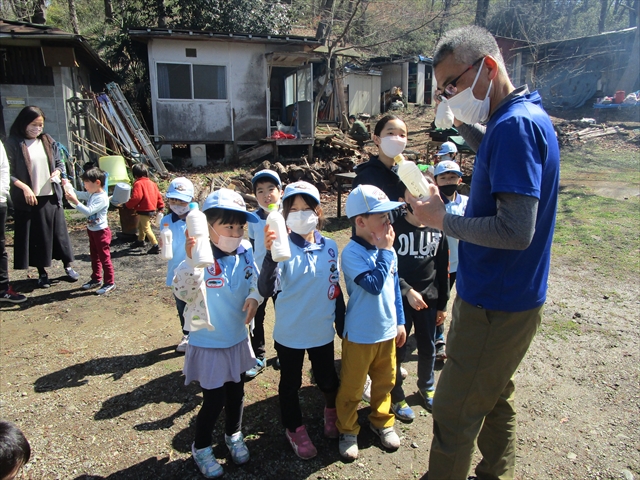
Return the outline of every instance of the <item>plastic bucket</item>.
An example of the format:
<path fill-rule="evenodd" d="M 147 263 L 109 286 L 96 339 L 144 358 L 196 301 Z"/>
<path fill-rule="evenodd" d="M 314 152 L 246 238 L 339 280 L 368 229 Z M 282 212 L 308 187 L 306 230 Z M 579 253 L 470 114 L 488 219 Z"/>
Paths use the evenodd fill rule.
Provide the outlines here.
<path fill-rule="evenodd" d="M 114 188 L 111 200 L 112 205 L 118 205 L 126 203 L 130 199 L 131 193 L 131 186 L 125 183 L 120 182 L 115 185 Z"/>
<path fill-rule="evenodd" d="M 122 156 L 105 156 L 99 158 L 99 168 L 109 173 L 109 184 L 113 185 L 119 182 L 123 183 L 130 184 L 130 180 L 127 171 L 126 162 Z"/>
<path fill-rule="evenodd" d="M 616 104 L 622 104 L 625 98 L 625 91 L 616 91 L 614 97 L 614 103 Z"/>

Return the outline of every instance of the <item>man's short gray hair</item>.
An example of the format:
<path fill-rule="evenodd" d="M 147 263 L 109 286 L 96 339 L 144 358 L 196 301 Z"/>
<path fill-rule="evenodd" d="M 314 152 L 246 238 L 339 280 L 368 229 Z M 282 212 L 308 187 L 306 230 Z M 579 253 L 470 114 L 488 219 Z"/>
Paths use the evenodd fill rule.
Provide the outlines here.
<path fill-rule="evenodd" d="M 445 32 L 439 42 L 437 43 L 433 59 L 433 66 L 434 68 L 448 56 L 453 55 L 454 60 L 458 63 L 468 65 L 472 64 L 479 59 L 484 57 L 490 55 L 497 61 L 501 70 L 506 73 L 506 69 L 502 55 L 495 39 L 491 33 L 484 28 L 477 26 L 465 26 Z"/>

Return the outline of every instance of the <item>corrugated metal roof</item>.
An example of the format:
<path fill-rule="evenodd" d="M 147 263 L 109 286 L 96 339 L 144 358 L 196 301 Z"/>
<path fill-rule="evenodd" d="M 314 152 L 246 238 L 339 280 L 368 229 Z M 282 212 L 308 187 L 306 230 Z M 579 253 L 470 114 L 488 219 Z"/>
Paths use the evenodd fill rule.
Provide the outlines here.
<path fill-rule="evenodd" d="M 251 34 L 241 33 L 226 33 L 210 31 L 167 28 L 152 28 L 139 27 L 129 29 L 129 35 L 134 39 L 165 38 L 170 39 L 191 40 L 233 41 L 246 42 L 290 44 L 299 44 L 313 46 L 320 46 L 321 42 L 313 37 L 290 35 Z"/>
<path fill-rule="evenodd" d="M 0 41 L 7 39 L 23 39 L 25 38 L 42 41 L 48 45 L 57 44 L 68 46 L 78 47 L 79 58 L 86 63 L 91 63 L 107 77 L 111 80 L 117 79 L 115 72 L 101 59 L 99 55 L 88 43 L 84 37 L 68 32 L 62 30 L 52 26 L 0 19 Z"/>

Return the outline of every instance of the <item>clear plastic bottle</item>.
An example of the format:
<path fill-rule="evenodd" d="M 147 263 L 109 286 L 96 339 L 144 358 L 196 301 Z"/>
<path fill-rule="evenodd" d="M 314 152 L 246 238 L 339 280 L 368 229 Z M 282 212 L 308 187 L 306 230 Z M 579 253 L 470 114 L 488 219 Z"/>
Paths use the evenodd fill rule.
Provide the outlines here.
<path fill-rule="evenodd" d="M 191 252 L 191 264 L 197 268 L 203 268 L 214 263 L 213 252 L 210 243 L 208 225 L 206 215 L 199 210 L 199 206 L 195 201 L 189 204 L 190 211 L 186 217 L 187 229 L 190 237 L 195 237 L 196 243 Z"/>
<path fill-rule="evenodd" d="M 164 222 L 163 228 L 160 233 L 162 244 L 161 255 L 160 255 L 163 260 L 170 260 L 173 258 L 172 237 L 172 232 L 169 228 L 169 224 Z"/>
<path fill-rule="evenodd" d="M 394 161 L 398 166 L 398 175 L 402 181 L 406 186 L 412 195 L 423 200 L 430 198 L 429 184 L 417 165 L 413 162 L 405 159 L 404 155 L 400 154 L 394 157 Z"/>
<path fill-rule="evenodd" d="M 74 188 L 71 182 L 69 181 L 66 183 L 65 183 L 64 187 L 63 187 L 66 193 L 70 193 L 69 194 L 74 192 Z"/>
<path fill-rule="evenodd" d="M 291 255 L 288 238 L 288 234 L 285 220 L 275 204 L 269 204 L 269 214 L 267 217 L 266 224 L 268 225 L 269 229 L 275 231 L 276 237 L 271 247 L 271 254 L 274 262 L 282 262 L 290 259 Z"/>

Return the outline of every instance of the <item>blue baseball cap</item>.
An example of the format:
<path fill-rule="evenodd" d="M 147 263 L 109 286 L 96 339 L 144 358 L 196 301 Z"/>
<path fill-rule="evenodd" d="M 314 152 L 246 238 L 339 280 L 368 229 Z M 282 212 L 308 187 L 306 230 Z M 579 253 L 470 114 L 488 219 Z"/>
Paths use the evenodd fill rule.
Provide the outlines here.
<path fill-rule="evenodd" d="M 374 213 L 381 213 L 391 211 L 403 205 L 405 202 L 398 202 L 390 201 L 387 195 L 380 189 L 372 185 L 359 185 L 351 191 L 346 201 L 346 214 L 348 218 L 352 218 L 358 215 Z"/>
<path fill-rule="evenodd" d="M 166 198 L 171 198 L 186 202 L 191 202 L 194 196 L 194 187 L 192 182 L 188 179 L 184 177 L 178 177 L 173 180 L 170 184 L 166 194 Z"/>
<path fill-rule="evenodd" d="M 261 179 L 268 180 L 272 181 L 275 184 L 282 190 L 282 184 L 278 173 L 272 170 L 264 169 L 256 173 L 253 177 L 251 181 L 254 187 L 255 187 L 257 181 Z"/>
<path fill-rule="evenodd" d="M 241 195 L 233 190 L 222 188 L 208 195 L 204 202 L 202 209 L 204 211 L 215 208 L 237 211 L 245 214 L 248 222 L 251 223 L 259 223 L 259 217 L 254 213 L 247 211 L 245 202 Z"/>
<path fill-rule="evenodd" d="M 435 167 L 434 176 L 437 176 L 444 173 L 454 172 L 462 178 L 462 173 L 459 166 L 456 162 L 449 160 L 439 162 Z"/>
<path fill-rule="evenodd" d="M 284 193 L 282 198 L 283 202 L 286 198 L 299 194 L 307 195 L 313 198 L 320 205 L 320 195 L 318 189 L 310 183 L 302 181 L 298 181 L 290 184 L 285 187 Z"/>
<path fill-rule="evenodd" d="M 454 154 L 458 152 L 456 145 L 452 142 L 451 141 L 447 141 L 442 144 L 440 150 L 435 155 L 440 156 L 448 154 Z"/>

